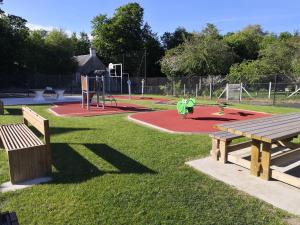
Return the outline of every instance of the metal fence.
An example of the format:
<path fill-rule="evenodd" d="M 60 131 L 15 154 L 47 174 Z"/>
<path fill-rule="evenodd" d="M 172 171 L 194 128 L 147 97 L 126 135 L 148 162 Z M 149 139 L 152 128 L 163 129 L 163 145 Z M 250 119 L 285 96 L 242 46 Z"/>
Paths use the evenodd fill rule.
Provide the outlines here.
<path fill-rule="evenodd" d="M 216 100 L 221 99 L 226 99 L 228 94 L 226 91 L 227 83 L 223 76 L 209 76 L 205 77 L 197 76 L 187 78 L 185 77 L 178 78 L 171 80 L 165 77 L 149 77 L 143 82 L 143 77 L 134 77 L 130 78 L 131 82 L 131 94 L 148 94 L 157 95 L 180 96 L 187 96 L 189 95 L 201 98 Z M 235 100 L 242 103 L 268 105 L 283 105 L 300 106 L 300 83 L 286 82 L 280 82 L 275 84 L 275 82 L 267 82 L 265 83 L 257 83 L 253 84 L 243 83 L 240 89 L 240 94 L 237 95 Z M 47 75 L 38 74 L 34 75 L 26 75 L 26 82 L 24 82 L 20 85 L 18 84 L 14 87 L 7 88 L 3 87 L 0 90 L 0 94 L 5 92 L 16 93 L 28 93 L 28 90 L 36 88 L 45 88 L 46 86 L 50 86 L 54 88 L 61 88 L 66 89 L 66 93 L 73 94 L 77 94 L 81 93 L 80 84 L 75 82 L 73 75 Z M 123 94 L 127 94 L 128 92 L 127 78 L 123 80 Z"/>

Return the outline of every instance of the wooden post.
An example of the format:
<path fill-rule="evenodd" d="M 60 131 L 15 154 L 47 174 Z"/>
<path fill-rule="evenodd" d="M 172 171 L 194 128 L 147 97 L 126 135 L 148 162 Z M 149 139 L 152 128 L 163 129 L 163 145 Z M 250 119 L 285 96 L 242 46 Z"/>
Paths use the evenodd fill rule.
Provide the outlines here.
<path fill-rule="evenodd" d="M 262 153 L 261 160 L 262 170 L 260 175 L 262 179 L 267 180 L 269 180 L 270 176 L 270 169 L 271 151 L 271 144 L 269 143 L 263 143 L 262 146 Z"/>
<path fill-rule="evenodd" d="M 255 176 L 259 176 L 260 168 L 260 142 L 258 140 L 252 139 L 251 154 L 251 165 L 250 170 L 251 174 Z"/>

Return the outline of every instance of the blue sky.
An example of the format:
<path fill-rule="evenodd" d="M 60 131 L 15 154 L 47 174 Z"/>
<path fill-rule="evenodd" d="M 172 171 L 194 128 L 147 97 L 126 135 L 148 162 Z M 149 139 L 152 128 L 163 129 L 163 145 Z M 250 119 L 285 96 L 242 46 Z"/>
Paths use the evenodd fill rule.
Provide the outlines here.
<path fill-rule="evenodd" d="M 137 1 L 144 9 L 144 21 L 148 22 L 151 26 L 153 31 L 160 35 L 167 31 L 174 31 L 175 27 L 182 26 L 186 28 L 190 31 L 200 31 L 208 22 L 213 23 L 217 26 L 222 33 L 239 30 L 249 24 L 261 24 L 265 30 L 278 33 L 284 31 L 288 31 L 292 32 L 300 28 L 300 0 L 247 0 L 206 0 L 138 0 Z M 133 1 L 118 0 L 25 0 L 4 0 L 4 4 L 1 6 L 7 13 L 21 16 L 27 20 L 31 28 L 43 28 L 50 29 L 54 27 L 63 29 L 69 32 L 74 31 L 78 32 L 83 31 L 89 33 L 91 30 L 91 21 L 94 16 L 101 13 L 111 16 L 114 12 L 115 8 Z"/>

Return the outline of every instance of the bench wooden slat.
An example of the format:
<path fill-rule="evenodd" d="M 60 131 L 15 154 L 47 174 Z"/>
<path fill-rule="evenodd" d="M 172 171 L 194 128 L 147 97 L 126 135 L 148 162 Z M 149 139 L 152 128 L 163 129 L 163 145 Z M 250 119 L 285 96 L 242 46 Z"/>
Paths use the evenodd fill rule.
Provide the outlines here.
<path fill-rule="evenodd" d="M 21 130 L 25 133 L 22 133 L 28 138 L 26 139 L 32 146 L 37 145 L 43 145 L 43 143 L 40 139 L 36 137 L 34 133 L 24 124 L 19 124 L 20 130 Z"/>
<path fill-rule="evenodd" d="M 8 133 L 15 144 L 15 149 L 20 149 L 26 147 L 26 145 L 24 145 L 21 141 L 16 128 L 16 125 L 8 125 L 10 126 L 6 126 Z"/>
<path fill-rule="evenodd" d="M 3 132 L 0 133 L 4 134 L 3 136 L 3 145 L 4 143 L 6 149 L 8 150 L 12 150 L 25 148 L 42 145 L 46 145 L 37 137 L 36 137 L 34 133 L 24 124 L 16 124 L 14 125 L 2 125 L 1 128 Z"/>
<path fill-rule="evenodd" d="M 4 129 L 3 126 L 0 126 L 0 136 L 3 144 L 5 148 L 5 149 L 9 149 L 13 148 L 13 147 L 9 141 L 9 139 L 7 137 Z"/>

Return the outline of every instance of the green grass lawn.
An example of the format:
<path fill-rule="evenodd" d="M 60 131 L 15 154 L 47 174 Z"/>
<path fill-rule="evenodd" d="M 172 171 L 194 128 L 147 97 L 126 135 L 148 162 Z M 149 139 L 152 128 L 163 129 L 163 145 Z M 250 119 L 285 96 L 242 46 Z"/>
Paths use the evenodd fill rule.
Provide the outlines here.
<path fill-rule="evenodd" d="M 50 120 L 53 161 L 53 182 L 10 193 L 0 194 L 0 211 L 16 211 L 21 224 L 83 224 L 87 225 L 98 224 L 230 224 L 285 224 L 285 219 L 290 215 L 231 187 L 221 182 L 215 180 L 184 165 L 187 160 L 208 156 L 211 145 L 208 135 L 176 135 L 164 133 L 129 122 L 126 114 L 118 115 L 81 118 L 63 118 L 54 116 L 47 111 L 49 106 L 31 106 L 32 109 Z M 0 117 L 0 124 L 20 122 L 21 118 L 19 107 L 7 107 L 6 115 Z M 295 109 L 258 106 L 237 105 L 236 107 L 274 113 L 282 113 L 295 111 Z M 9 180 L 6 155 L 4 151 L 0 151 L 0 184 Z M 165 106 L 152 104 L 148 101 L 130 101 L 134 103 L 143 104 L 155 109 L 171 108 L 175 106 Z"/>

